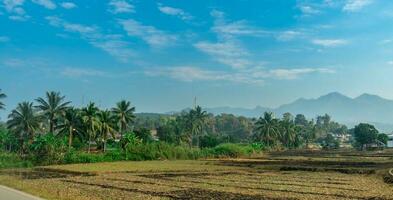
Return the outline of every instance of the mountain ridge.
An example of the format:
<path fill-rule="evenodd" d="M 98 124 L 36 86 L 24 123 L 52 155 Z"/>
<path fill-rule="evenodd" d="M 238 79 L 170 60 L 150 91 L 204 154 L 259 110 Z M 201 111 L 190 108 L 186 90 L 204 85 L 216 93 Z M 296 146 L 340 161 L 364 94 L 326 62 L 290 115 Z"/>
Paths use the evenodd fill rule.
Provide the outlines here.
<path fill-rule="evenodd" d="M 316 98 L 305 99 L 307 98 L 300 98 L 290 103 L 281 105 L 281 106 L 274 108 L 259 106 L 254 107 L 256 108 L 236 108 L 228 106 L 205 108 L 209 113 L 218 114 L 224 113 L 238 115 L 236 116 L 257 117 L 261 116 L 264 112 L 269 111 L 274 113 L 278 116 L 280 116 L 287 111 L 295 115 L 298 114 L 303 114 L 308 118 L 314 118 L 319 115 L 328 114 L 332 116 L 333 120 L 352 126 L 355 124 L 362 122 L 372 123 L 382 131 L 393 131 L 393 101 L 376 95 L 365 93 L 353 98 L 347 96 L 338 92 L 332 92 Z"/>

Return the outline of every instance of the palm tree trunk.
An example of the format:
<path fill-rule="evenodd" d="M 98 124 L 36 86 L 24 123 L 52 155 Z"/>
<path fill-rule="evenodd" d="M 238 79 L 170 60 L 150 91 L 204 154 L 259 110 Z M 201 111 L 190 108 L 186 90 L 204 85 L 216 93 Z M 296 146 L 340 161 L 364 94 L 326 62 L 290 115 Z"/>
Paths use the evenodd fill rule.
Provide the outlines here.
<path fill-rule="evenodd" d="M 73 127 L 72 126 L 68 129 L 70 129 L 69 132 L 69 141 L 68 146 L 69 144 L 69 148 L 70 150 L 72 146 L 73 136 Z"/>

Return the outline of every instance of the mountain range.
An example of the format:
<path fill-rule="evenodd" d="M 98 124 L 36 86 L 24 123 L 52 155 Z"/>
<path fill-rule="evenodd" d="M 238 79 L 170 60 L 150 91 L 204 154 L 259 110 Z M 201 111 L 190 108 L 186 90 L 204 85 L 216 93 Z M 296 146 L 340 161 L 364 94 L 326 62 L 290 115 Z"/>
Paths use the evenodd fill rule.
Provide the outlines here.
<path fill-rule="evenodd" d="M 309 118 L 314 118 L 319 115 L 329 114 L 333 120 L 347 125 L 347 126 L 352 127 L 361 122 L 365 122 L 373 124 L 380 130 L 385 132 L 389 132 L 393 131 L 393 100 L 385 99 L 376 95 L 367 94 L 363 94 L 355 98 L 351 98 L 337 92 L 333 92 L 315 99 L 309 99 L 301 98 L 291 103 L 280 106 L 276 108 L 271 108 L 258 106 L 252 109 L 242 108 L 225 107 L 205 108 L 209 113 L 218 114 L 224 113 L 238 115 L 238 116 L 255 117 L 261 116 L 264 112 L 269 111 L 275 113 L 276 116 L 281 116 L 284 112 L 289 112 L 295 115 L 299 113 L 303 114 Z"/>

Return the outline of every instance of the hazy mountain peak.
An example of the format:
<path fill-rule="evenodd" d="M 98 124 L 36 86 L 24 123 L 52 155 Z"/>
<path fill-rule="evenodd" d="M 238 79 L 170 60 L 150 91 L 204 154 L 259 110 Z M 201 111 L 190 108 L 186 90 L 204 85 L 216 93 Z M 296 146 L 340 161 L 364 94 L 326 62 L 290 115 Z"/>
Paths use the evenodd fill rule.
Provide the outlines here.
<path fill-rule="evenodd" d="M 383 98 L 377 95 L 370 94 L 366 93 L 365 93 L 361 95 L 355 98 L 355 99 L 360 100 L 358 99 L 369 100 L 383 100 Z"/>
<path fill-rule="evenodd" d="M 318 98 L 319 99 L 332 99 L 337 98 L 344 99 L 342 98 L 346 99 L 350 99 L 350 98 L 338 92 L 333 92 L 329 93 Z"/>

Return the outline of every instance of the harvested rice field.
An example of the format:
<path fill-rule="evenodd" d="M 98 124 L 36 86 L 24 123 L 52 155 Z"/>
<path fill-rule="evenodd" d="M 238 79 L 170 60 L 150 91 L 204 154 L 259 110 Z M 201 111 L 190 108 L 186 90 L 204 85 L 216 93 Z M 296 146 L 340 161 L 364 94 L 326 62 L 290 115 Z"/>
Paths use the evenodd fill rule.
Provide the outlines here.
<path fill-rule="evenodd" d="M 393 186 L 384 180 L 388 170 L 393 167 L 393 152 L 383 152 L 363 153 L 346 151 L 332 152 L 293 151 L 268 154 L 259 158 L 247 159 L 226 159 L 187 161 L 154 161 L 81 164 L 41 167 L 31 169 L 7 170 L 0 171 L 0 183 L 47 199 L 75 200 L 100 199 L 110 200 L 117 199 L 263 199 L 393 199 Z"/>

